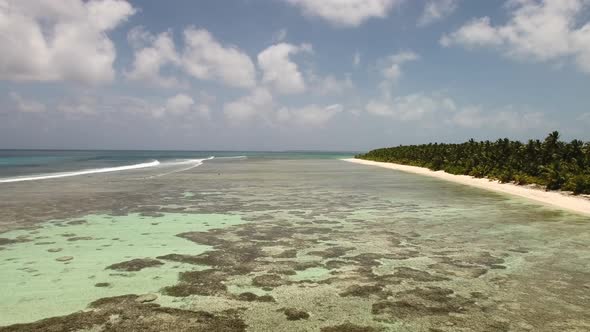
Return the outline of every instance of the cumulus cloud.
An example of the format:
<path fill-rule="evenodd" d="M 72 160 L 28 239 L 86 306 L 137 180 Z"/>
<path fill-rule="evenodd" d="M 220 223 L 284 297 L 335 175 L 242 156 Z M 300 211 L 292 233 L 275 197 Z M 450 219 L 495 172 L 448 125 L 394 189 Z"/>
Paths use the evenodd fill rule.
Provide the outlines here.
<path fill-rule="evenodd" d="M 322 18 L 335 26 L 342 27 L 356 27 L 360 25 L 364 22 L 372 18 L 385 18 L 393 7 L 400 4 L 403 0 L 307 0 L 283 0 L 301 9 L 305 15 Z"/>
<path fill-rule="evenodd" d="M 135 47 L 134 59 L 131 71 L 126 73 L 126 77 L 131 80 L 152 83 L 164 87 L 173 87 L 179 84 L 178 80 L 174 77 L 165 77 L 161 75 L 161 68 L 167 65 L 180 65 L 180 58 L 177 54 L 171 32 L 163 32 L 155 36 L 145 31 L 143 27 L 136 27 L 129 32 L 128 36 L 129 42 Z"/>
<path fill-rule="evenodd" d="M 487 128 L 514 131 L 542 128 L 548 128 L 548 121 L 543 112 L 533 111 L 526 107 L 517 108 L 511 105 L 494 109 L 487 109 L 481 106 L 462 105 L 452 98 L 441 94 L 431 94 L 417 93 L 390 99 L 372 100 L 367 103 L 365 111 L 371 115 L 388 118 L 401 122 L 412 122 L 425 124 L 431 126 L 447 126 L 474 129 Z"/>
<path fill-rule="evenodd" d="M 420 58 L 419 55 L 411 51 L 404 51 L 389 56 L 379 60 L 377 66 L 383 78 L 383 79 L 379 85 L 383 98 L 387 99 L 391 98 L 391 92 L 394 85 L 401 77 L 403 73 L 402 71 L 402 67 L 405 63 L 416 61 Z"/>
<path fill-rule="evenodd" d="M 558 61 L 572 58 L 581 70 L 590 73 L 590 23 L 579 25 L 580 14 L 589 7 L 590 2 L 583 0 L 512 0 L 507 2 L 507 7 L 510 11 L 510 19 L 504 25 L 494 25 L 489 17 L 485 17 L 474 19 L 455 31 L 442 37 L 440 41 L 443 46 L 459 45 L 468 48 L 490 48 L 498 50 L 508 57 L 522 60 L 545 61 Z"/>
<path fill-rule="evenodd" d="M 404 51 L 399 53 L 389 56 L 381 61 L 382 65 L 381 74 L 387 79 L 391 81 L 396 81 L 402 76 L 401 66 L 406 63 L 418 60 L 419 56 L 415 53 L 411 51 Z"/>
<path fill-rule="evenodd" d="M 256 82 L 256 73 L 254 65 L 248 55 L 232 45 L 221 45 L 207 30 L 191 27 L 184 30 L 185 48 L 182 58 L 183 65 L 187 72 L 193 76 L 200 79 L 214 79 L 219 80 L 233 87 L 250 88 L 255 86 Z"/>
<path fill-rule="evenodd" d="M 130 43 L 135 46 L 135 51 L 133 63 L 131 71 L 126 73 L 127 78 L 131 80 L 145 82 L 155 84 L 164 87 L 173 87 L 178 85 L 178 80 L 174 77 L 166 77 L 162 76 L 160 70 L 167 65 L 180 65 L 180 59 L 177 53 L 172 38 L 172 34 L 170 31 L 164 32 L 154 36 L 144 30 L 143 27 L 136 27 L 129 32 L 128 37 Z"/>
<path fill-rule="evenodd" d="M 231 102 L 225 103 L 223 107 L 223 111 L 226 118 L 231 125 L 242 125 L 259 118 L 266 122 L 270 122 L 274 105 L 273 98 L 270 92 L 264 88 L 257 88 L 248 95 Z"/>
<path fill-rule="evenodd" d="M 116 49 L 106 33 L 119 25 L 136 11 L 127 1 L 117 0 L 94 0 L 85 2 L 80 0 L 48 1 L 18 0 L 5 0 L 0 2 L 0 44 L 2 48 L 0 55 L 0 79 L 23 81 L 49 81 L 70 80 L 91 83 L 98 83 L 112 80 L 115 75 L 113 64 L 116 57 Z"/>
<path fill-rule="evenodd" d="M 34 100 L 29 100 L 24 98 L 16 92 L 11 92 L 10 95 L 11 98 L 15 104 L 17 111 L 28 113 L 37 113 L 46 111 L 46 107 L 44 104 Z"/>
<path fill-rule="evenodd" d="M 485 110 L 479 106 L 469 106 L 461 109 L 450 116 L 445 122 L 456 125 L 460 127 L 476 129 L 483 128 L 498 128 L 511 130 L 515 131 L 546 127 L 548 122 L 543 113 L 530 111 L 517 111 L 513 106 L 509 106 L 496 110 Z"/>
<path fill-rule="evenodd" d="M 102 96 L 90 94 L 84 94 L 73 97 L 67 98 L 60 102 L 55 109 L 60 112 L 68 114 L 69 117 L 99 116 L 114 119 L 124 114 L 137 116 L 143 118 L 150 118 L 159 119 L 168 118 L 172 119 L 177 118 L 181 118 L 185 120 L 197 119 L 206 120 L 210 119 L 210 104 L 214 101 L 213 97 L 203 94 L 195 99 L 194 97 L 183 93 L 179 93 L 168 98 L 158 98 L 152 99 L 121 95 Z"/>
<path fill-rule="evenodd" d="M 297 64 L 290 59 L 290 56 L 302 52 L 312 52 L 311 44 L 303 44 L 299 46 L 286 43 L 280 43 L 271 46 L 259 53 L 258 58 L 258 64 L 263 73 L 262 82 L 280 94 L 296 94 L 305 91 L 306 87 L 303 76 L 299 69 Z"/>
<path fill-rule="evenodd" d="M 160 117 L 170 115 L 174 116 L 191 114 L 192 115 L 197 115 L 203 118 L 210 118 L 210 110 L 209 105 L 205 102 L 200 103 L 196 104 L 195 100 L 190 96 L 181 93 L 167 99 L 163 107 L 153 109 L 152 114 L 156 117 Z"/>
<path fill-rule="evenodd" d="M 255 121 L 267 126 L 274 126 L 279 125 L 288 126 L 293 125 L 307 127 L 319 127 L 323 126 L 338 113 L 342 112 L 342 106 L 338 104 L 324 107 L 320 106 L 314 104 L 302 107 L 281 107 L 277 104 L 268 90 L 264 88 L 257 88 L 249 94 L 231 102 L 225 103 L 223 107 L 223 111 L 226 119 L 230 125 L 239 126 L 250 124 Z"/>
<path fill-rule="evenodd" d="M 317 76 L 313 72 L 309 72 L 309 81 L 314 94 L 322 96 L 333 95 L 341 95 L 347 91 L 354 89 L 354 85 L 349 75 L 346 75 L 343 79 L 339 79 L 332 75 L 328 75 L 324 77 Z"/>
<path fill-rule="evenodd" d="M 342 105 L 336 104 L 324 107 L 313 104 L 300 108 L 282 108 L 277 113 L 277 121 L 282 124 L 289 125 L 296 125 L 306 127 L 321 127 L 327 124 L 332 118 L 343 110 Z"/>
<path fill-rule="evenodd" d="M 454 111 L 456 108 L 455 102 L 449 98 L 437 96 L 431 96 L 419 93 L 398 97 L 392 99 L 386 98 L 382 100 L 372 100 L 367 103 L 366 108 L 366 112 L 377 116 L 386 117 L 401 121 L 417 121 L 422 120 L 436 113 Z"/>
<path fill-rule="evenodd" d="M 164 76 L 160 73 L 164 67 L 175 68 L 190 76 L 203 80 L 216 80 L 230 87 L 247 88 L 253 88 L 256 84 L 256 69 L 253 62 L 247 54 L 236 47 L 231 45 L 223 45 L 214 38 L 207 30 L 190 27 L 184 30 L 184 44 L 181 51 L 177 52 L 171 31 L 163 32 L 155 36 L 146 31 L 141 27 L 136 27 L 129 32 L 128 39 L 135 50 L 132 68 L 126 75 L 128 79 L 146 82 L 165 87 L 174 87 L 187 85 L 173 76 Z"/>
<path fill-rule="evenodd" d="M 108 111 L 113 111 L 114 107 L 100 99 L 94 96 L 81 94 L 75 97 L 64 100 L 57 105 L 57 111 L 70 115 L 75 116 L 86 116 L 95 114 L 100 113 L 105 113 Z M 113 101 L 117 99 L 114 97 Z"/>
<path fill-rule="evenodd" d="M 423 12 L 421 16 L 418 21 L 418 26 L 426 26 L 432 24 L 441 20 L 449 16 L 456 10 L 458 6 L 459 0 L 429 0 L 425 5 Z"/>

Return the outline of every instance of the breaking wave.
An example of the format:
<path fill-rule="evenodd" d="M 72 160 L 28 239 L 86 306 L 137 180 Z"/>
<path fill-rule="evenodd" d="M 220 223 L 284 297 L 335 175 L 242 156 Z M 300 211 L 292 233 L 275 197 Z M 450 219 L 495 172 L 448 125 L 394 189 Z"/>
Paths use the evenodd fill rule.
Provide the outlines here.
<path fill-rule="evenodd" d="M 43 174 L 31 176 L 16 177 L 0 179 L 0 183 L 7 183 L 51 179 L 84 175 L 102 173 L 114 172 L 147 168 L 159 166 L 161 163 L 157 160 L 153 160 L 155 161 L 150 162 L 131 165 L 123 166 L 102 168 L 96 169 L 90 169 L 77 171 Z"/>

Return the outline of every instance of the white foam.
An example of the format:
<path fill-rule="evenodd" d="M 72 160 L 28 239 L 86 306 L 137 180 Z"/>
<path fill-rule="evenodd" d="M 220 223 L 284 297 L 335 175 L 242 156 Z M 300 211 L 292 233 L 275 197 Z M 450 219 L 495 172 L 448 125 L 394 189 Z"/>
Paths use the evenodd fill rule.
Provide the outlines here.
<path fill-rule="evenodd" d="M 83 170 L 79 171 L 48 174 L 24 177 L 19 177 L 0 179 L 0 183 L 10 183 L 15 182 L 30 181 L 69 177 L 83 175 L 102 173 L 114 172 L 146 168 L 153 167 L 160 165 L 160 161 L 156 160 L 151 162 L 124 166 L 95 169 Z"/>
<path fill-rule="evenodd" d="M 202 165 L 204 161 L 211 160 L 215 158 L 214 156 L 202 159 L 183 159 L 172 161 L 167 161 L 161 163 L 157 160 L 151 162 L 125 166 L 83 170 L 77 171 L 48 174 L 44 174 L 32 176 L 7 178 L 0 179 L 0 183 L 9 183 L 26 181 L 30 181 L 50 179 L 76 176 L 100 173 L 114 172 L 138 169 L 160 166 L 161 167 L 168 167 L 184 165 L 188 165 L 190 166 L 180 169 L 176 169 L 172 171 L 148 177 L 146 178 L 149 179 L 164 176 L 175 173 L 186 171 Z M 231 156 L 229 157 L 217 157 L 220 159 L 247 159 L 247 156 Z"/>
<path fill-rule="evenodd" d="M 247 159 L 247 156 L 231 156 L 229 157 L 217 157 L 217 159 Z"/>
<path fill-rule="evenodd" d="M 154 178 L 185 171 L 195 168 L 202 165 L 204 161 L 213 159 L 216 157 L 212 156 L 204 159 L 192 159 L 179 161 L 169 162 L 162 164 L 164 166 L 182 165 L 187 164 L 192 164 L 189 167 L 160 174 L 148 177 L 148 179 Z"/>

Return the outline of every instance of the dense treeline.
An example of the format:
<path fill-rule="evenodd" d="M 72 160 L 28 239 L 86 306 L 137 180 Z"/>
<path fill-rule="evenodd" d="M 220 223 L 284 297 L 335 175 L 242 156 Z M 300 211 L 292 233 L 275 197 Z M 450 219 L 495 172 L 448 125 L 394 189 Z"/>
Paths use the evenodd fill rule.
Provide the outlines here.
<path fill-rule="evenodd" d="M 514 182 L 518 184 L 537 184 L 545 186 L 547 190 L 562 190 L 571 191 L 577 194 L 590 194 L 590 142 L 585 143 L 579 140 L 574 140 L 568 143 L 560 141 L 558 132 L 551 132 L 544 141 L 536 140 L 530 140 L 526 143 L 504 139 L 500 139 L 494 142 L 489 141 L 477 142 L 472 139 L 466 143 L 458 144 L 435 144 L 403 146 L 373 150 L 356 158 L 424 167 L 434 170 L 443 170 L 447 173 L 469 175 L 480 178 L 485 177 L 503 182 Z"/>

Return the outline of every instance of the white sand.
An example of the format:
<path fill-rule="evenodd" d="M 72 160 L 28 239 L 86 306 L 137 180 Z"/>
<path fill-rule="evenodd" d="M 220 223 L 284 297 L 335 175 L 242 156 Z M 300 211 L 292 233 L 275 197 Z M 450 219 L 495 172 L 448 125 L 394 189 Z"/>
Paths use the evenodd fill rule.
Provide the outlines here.
<path fill-rule="evenodd" d="M 556 207 L 590 216 L 590 198 L 583 196 L 576 196 L 561 192 L 550 191 L 546 191 L 528 186 L 520 186 L 515 184 L 503 183 L 496 181 L 491 181 L 487 179 L 477 178 L 465 175 L 455 175 L 447 173 L 443 171 L 433 171 L 426 168 L 391 163 L 379 162 L 357 159 L 341 159 L 344 161 L 365 165 L 381 167 L 400 171 L 429 176 L 449 181 L 483 189 L 522 197 Z"/>

